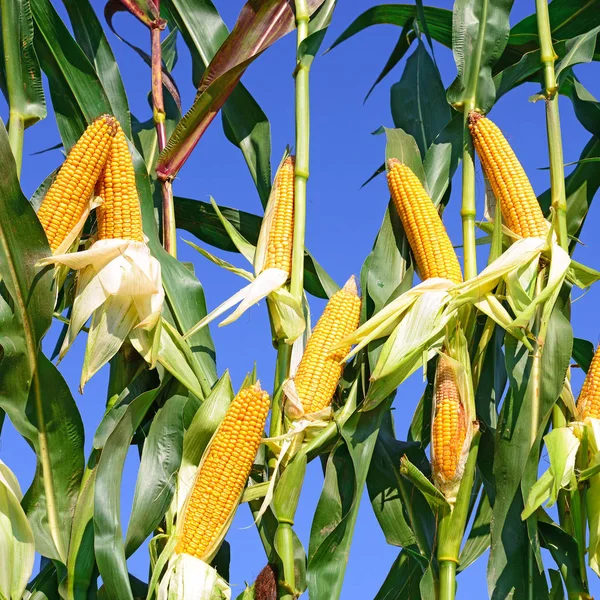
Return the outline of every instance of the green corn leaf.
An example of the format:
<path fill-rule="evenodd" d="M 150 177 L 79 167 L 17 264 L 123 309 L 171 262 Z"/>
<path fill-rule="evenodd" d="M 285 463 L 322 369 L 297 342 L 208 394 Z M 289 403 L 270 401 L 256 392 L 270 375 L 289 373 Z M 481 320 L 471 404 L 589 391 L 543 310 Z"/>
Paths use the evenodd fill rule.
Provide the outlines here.
<path fill-rule="evenodd" d="M 21 505 L 22 495 L 18 480 L 4 462 L 0 460 L 0 546 L 3 550 L 3 558 L 6 562 L 0 577 L 0 596 L 9 600 L 21 598 L 32 572 L 35 552 L 33 532 Z"/>
<path fill-rule="evenodd" d="M 537 466 L 541 440 L 553 406 L 561 392 L 569 361 L 572 338 L 571 327 L 557 305 L 552 313 L 541 359 L 534 358 L 530 352 L 511 335 L 506 338 L 506 365 L 511 389 L 503 404 L 497 431 L 494 470 L 496 489 L 491 527 L 491 549 L 487 585 L 502 597 L 512 588 L 519 597 L 528 598 L 529 578 L 527 560 L 534 561 L 534 598 L 542 598 L 547 592 L 545 580 L 540 576 L 533 557 L 527 557 L 531 550 L 527 524 L 521 521 L 520 515 L 524 506 L 524 497 L 537 478 Z M 509 561 L 516 552 L 524 558 L 519 561 Z M 540 360 L 539 371 L 532 371 L 535 360 Z M 531 372 L 538 372 L 536 381 Z M 532 440 L 532 432 L 537 433 Z"/>
<path fill-rule="evenodd" d="M 512 0 L 457 0 L 453 13 L 453 51 L 458 72 L 458 76 L 448 90 L 448 100 L 455 108 L 462 107 L 472 108 L 485 113 L 489 111 L 495 100 L 495 88 L 492 79 L 492 68 L 498 60 L 507 44 L 509 32 L 509 13 L 512 6 Z"/>
<path fill-rule="evenodd" d="M 33 43 L 34 34 L 31 8 L 29 0 L 20 0 L 2 3 L 2 42 L 4 58 L 2 68 L 6 81 L 6 93 L 12 119 L 21 120 L 26 128 L 45 118 L 47 113 L 39 63 Z"/>
<path fill-rule="evenodd" d="M 428 468 L 427 459 L 422 449 L 416 444 L 405 443 L 395 439 L 391 415 L 387 413 L 383 418 L 379 436 L 372 457 L 367 480 L 367 488 L 375 515 L 389 544 L 411 549 L 412 554 L 427 556 L 431 554 L 434 542 L 435 530 L 435 516 L 420 492 L 409 480 L 401 476 L 399 468 L 401 457 L 407 454 L 422 468 Z"/>
<path fill-rule="evenodd" d="M 335 600 L 340 597 L 346 562 L 363 490 L 383 413 L 387 409 L 383 403 L 378 409 L 365 413 L 355 412 L 342 427 L 342 440 L 328 457 L 324 486 L 315 514 L 311 529 L 307 574 L 307 579 L 310 595 L 316 597 L 326 597 Z"/>
<path fill-rule="evenodd" d="M 94 547 L 99 573 L 103 580 L 106 598 L 112 600 L 134 600 L 129 581 L 120 515 L 120 494 L 125 460 L 135 432 L 170 377 L 167 375 L 161 384 L 154 389 L 142 393 L 128 402 L 114 428 L 107 438 L 98 464 L 94 494 Z"/>
<path fill-rule="evenodd" d="M 31 0 L 32 12 L 36 28 L 35 45 L 42 68 L 48 77 L 51 97 L 59 129 L 64 146 L 68 152 L 80 136 L 86 125 L 102 114 L 113 112 L 111 105 L 93 66 L 61 20 L 55 9 L 48 0 Z"/>
<path fill-rule="evenodd" d="M 66 563 L 66 551 L 73 509 L 83 469 L 83 426 L 75 403 L 60 373 L 41 353 L 41 340 L 51 324 L 54 301 L 52 270 L 41 270 L 34 265 L 50 253 L 45 234 L 31 207 L 20 189 L 6 131 L 2 125 L 0 129 L 0 159 L 3 165 L 4 183 L 0 188 L 0 209 L 4 217 L 0 221 L 0 275 L 9 304 L 0 294 L 0 346 L 3 355 L 0 373 L 0 406 L 6 413 L 17 430 L 30 442 L 38 457 L 36 475 L 23 503 L 34 532 L 37 550 L 47 556 Z"/>
<path fill-rule="evenodd" d="M 213 206 L 209 203 L 175 196 L 175 214 L 178 227 L 186 230 L 205 242 L 225 251 L 233 251 L 237 250 Z M 305 254 L 305 269 L 304 278 L 305 288 L 308 293 L 320 298 L 328 298 L 340 288 L 306 249 Z M 257 215 L 232 208 L 219 206 L 220 213 L 238 233 L 251 244 L 257 245 L 262 219 Z"/>
<path fill-rule="evenodd" d="M 459 571 L 464 571 L 484 553 L 490 547 L 490 527 L 492 511 L 488 497 L 484 490 L 482 491 L 477 508 L 471 529 L 460 554 L 459 561 Z"/>
<path fill-rule="evenodd" d="M 175 491 L 176 475 L 181 463 L 185 421 L 185 409 L 189 400 L 186 394 L 176 394 L 169 397 L 152 421 L 148 435 L 144 443 L 135 489 L 132 507 L 125 542 L 125 553 L 128 557 L 135 551 L 160 523 L 168 509 Z"/>
<path fill-rule="evenodd" d="M 588 372 L 595 350 L 594 344 L 587 340 L 579 338 L 574 338 L 573 345 L 572 357 L 583 370 L 586 374 Z"/>
<path fill-rule="evenodd" d="M 343 42 L 371 26 L 379 24 L 390 24 L 403 27 L 409 22 L 418 17 L 418 10 L 415 5 L 401 4 L 383 4 L 378 6 L 371 7 L 354 20 L 346 29 L 333 43 L 329 49 L 331 50 Z M 427 26 L 432 38 L 447 47 L 451 47 L 452 41 L 452 11 L 428 6 L 423 6 L 423 12 L 427 22 Z"/>
<path fill-rule="evenodd" d="M 391 87 L 391 111 L 395 127 L 401 129 L 414 137 L 422 157 L 425 156 L 430 145 L 450 120 L 451 112 L 445 97 L 445 89 L 438 70 L 433 60 L 427 51 L 423 42 L 419 41 L 414 52 L 408 59 L 401 80 Z"/>
<path fill-rule="evenodd" d="M 569 249 L 572 254 L 575 249 L 579 238 L 593 200 L 597 191 L 600 187 L 600 171 L 594 163 L 584 163 L 578 165 L 565 179 L 567 206 L 567 228 L 571 241 Z M 580 156 L 581 159 L 596 157 L 600 157 L 600 138 L 593 136 L 583 150 Z M 546 190 L 538 199 L 546 215 L 550 212 L 550 190 Z"/>
<path fill-rule="evenodd" d="M 574 65 L 589 62 L 593 59 L 596 45 L 596 39 L 600 31 L 600 25 L 581 35 L 567 41 L 565 47 L 565 55 L 555 66 L 555 74 L 559 82 L 561 81 L 561 75 L 563 71 Z"/>
<path fill-rule="evenodd" d="M 112 108 L 112 112 L 119 122 L 127 137 L 131 137 L 131 120 L 128 102 L 123 83 L 113 52 L 103 31 L 101 23 L 95 13 L 89 0 L 63 0 L 72 25 L 75 38 L 80 47 L 94 67 Z"/>
<path fill-rule="evenodd" d="M 411 600 L 421 597 L 420 590 L 420 581 L 423 574 L 423 565 L 411 554 L 405 550 L 402 550 L 394 562 L 382 586 L 373 600 L 388 600 L 392 598 L 396 600 Z"/>

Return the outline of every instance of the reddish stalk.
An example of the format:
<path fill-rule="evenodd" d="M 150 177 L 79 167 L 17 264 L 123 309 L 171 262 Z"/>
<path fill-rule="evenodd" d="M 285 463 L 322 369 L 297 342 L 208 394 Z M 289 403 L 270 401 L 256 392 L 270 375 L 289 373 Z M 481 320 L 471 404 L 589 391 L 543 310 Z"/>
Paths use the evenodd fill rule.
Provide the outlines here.
<path fill-rule="evenodd" d="M 151 38 L 153 117 L 156 129 L 158 148 L 160 154 L 166 146 L 166 133 L 165 120 L 166 116 L 164 107 L 162 61 L 161 32 L 165 26 L 165 21 L 157 17 L 150 26 Z M 174 204 L 172 190 L 172 184 L 170 180 L 161 180 L 161 185 L 163 201 L 162 221 L 163 231 L 163 246 L 172 256 L 176 257 L 176 227 L 174 213 Z M 158 14 L 160 10 L 160 0 L 153 0 Z"/>

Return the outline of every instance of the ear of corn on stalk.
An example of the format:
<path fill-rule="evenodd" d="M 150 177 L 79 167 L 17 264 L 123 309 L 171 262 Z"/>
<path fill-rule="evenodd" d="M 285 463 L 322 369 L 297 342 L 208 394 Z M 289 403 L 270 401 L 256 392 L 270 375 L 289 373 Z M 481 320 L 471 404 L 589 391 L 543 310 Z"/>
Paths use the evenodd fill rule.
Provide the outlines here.
<path fill-rule="evenodd" d="M 308 341 L 307 345 L 294 377 L 294 382 L 298 398 L 306 414 L 316 413 L 330 406 L 343 369 L 341 362 L 348 353 L 350 346 L 338 348 L 341 341 L 355 331 L 358 326 L 360 316 L 361 302 L 355 278 L 351 277 L 345 285 L 330 298 Z"/>
<path fill-rule="evenodd" d="M 261 271 L 270 268 L 277 268 L 291 274 L 291 268 L 293 244 L 295 160 L 295 156 L 287 156 L 283 161 L 277 172 L 273 185 L 271 206 L 267 206 L 267 211 L 264 218 L 264 234 L 261 228 L 261 234 L 266 235 L 264 254 L 264 259 L 257 250 L 259 260 L 262 264 L 257 264 Z"/>
<path fill-rule="evenodd" d="M 231 315 L 224 319 L 219 325 L 227 325 L 238 319 L 246 310 L 264 298 L 268 298 L 274 333 L 277 338 L 291 344 L 306 329 L 302 307 L 289 293 L 285 286 L 290 278 L 293 244 L 294 210 L 294 177 L 295 159 L 286 152 L 276 174 L 265 212 L 257 245 L 253 255 L 254 277 L 246 273 L 250 283 L 221 304 L 186 333 L 185 337 L 189 337 L 234 306 L 238 305 Z M 227 229 L 229 224 L 219 215 Z M 212 260 L 218 264 L 219 259 Z"/>
<path fill-rule="evenodd" d="M 577 408 L 580 420 L 584 420 L 588 417 L 600 419 L 600 344 L 596 350 L 585 379 L 577 402 Z"/>
<path fill-rule="evenodd" d="M 208 562 L 214 555 L 223 539 L 238 504 L 252 467 L 253 462 L 260 444 L 269 407 L 269 396 L 257 383 L 240 391 L 232 402 L 222 422 L 210 443 L 201 462 L 194 484 L 178 521 L 178 542 L 175 552 L 189 554 Z"/>
<path fill-rule="evenodd" d="M 457 283 L 462 282 L 462 273 L 456 254 L 438 212 L 418 178 L 408 166 L 395 159 L 389 159 L 388 164 L 388 183 L 392 199 L 400 217 L 414 257 L 419 275 L 423 280 L 433 277 L 445 278 Z"/>
<path fill-rule="evenodd" d="M 467 435 L 468 423 L 467 415 L 455 374 L 453 363 L 441 354 L 437 367 L 434 395 L 431 446 L 431 457 L 434 481 L 441 486 L 452 484 L 461 478 L 464 467 L 465 457 L 464 448 Z"/>
<path fill-rule="evenodd" d="M 69 153 L 56 178 L 50 187 L 38 211 L 38 217 L 46 233 L 51 249 L 55 251 L 80 221 L 84 214 L 94 191 L 95 186 L 107 160 L 118 125 L 116 119 L 109 115 L 103 115 L 90 124 Z"/>
<path fill-rule="evenodd" d="M 103 171 L 96 188 L 96 194 L 102 198 L 102 204 L 96 209 L 98 224 L 98 239 L 122 239 L 142 242 L 144 238 L 142 228 L 142 220 L 134 169 L 126 138 L 122 128 L 117 124 L 117 130 Z"/>
<path fill-rule="evenodd" d="M 548 230 L 548 223 L 544 217 L 532 187 L 523 168 L 502 132 L 491 120 L 476 112 L 472 111 L 469 115 L 469 126 L 473 139 L 473 143 L 498 203 L 505 222 L 508 228 L 520 237 L 546 237 Z"/>
<path fill-rule="evenodd" d="M 143 236 L 139 201 L 132 159 L 123 130 L 111 116 L 111 126 L 114 130 L 107 159 L 98 170 L 99 182 L 93 181 L 97 193 L 101 194 L 104 205 L 98 206 L 98 238 L 88 250 L 65 254 L 56 254 L 39 264 L 61 264 L 78 271 L 76 295 L 67 333 L 59 355 L 63 357 L 90 316 L 92 320 L 87 342 L 80 385 L 81 390 L 89 378 L 111 359 L 128 337 L 138 352 L 153 366 L 158 358 L 162 306 L 164 298 L 160 263 L 152 256 Z"/>

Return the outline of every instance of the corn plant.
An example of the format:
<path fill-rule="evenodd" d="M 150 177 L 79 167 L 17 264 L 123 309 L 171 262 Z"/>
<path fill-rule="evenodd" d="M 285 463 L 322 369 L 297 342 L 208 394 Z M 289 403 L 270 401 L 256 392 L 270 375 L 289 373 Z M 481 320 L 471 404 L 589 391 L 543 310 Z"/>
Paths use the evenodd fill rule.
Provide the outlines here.
<path fill-rule="evenodd" d="M 375 599 L 592 599 L 600 574 L 600 352 L 590 340 L 574 337 L 571 319 L 587 300 L 572 302 L 600 280 L 595 259 L 583 264 L 572 258 L 579 243 L 593 238 L 584 225 L 600 184 L 600 106 L 578 77 L 599 60 L 600 0 L 536 0 L 520 22 L 512 0 L 456 0 L 451 10 L 416 3 L 357 6 L 347 0 L 246 0 L 230 32 L 221 15 L 232 7 L 212 0 L 61 0 L 0 0 L 2 87 L 6 108 L 0 134 L 0 429 L 8 421 L 36 457 L 33 480 L 17 479 L 22 459 L 9 443 L 0 448 L 0 599 L 245 600 L 366 598 L 348 582 L 347 560 L 366 551 L 355 533 L 365 490 L 381 532 L 381 547 L 368 547 L 370 556 L 384 556 L 384 542 L 399 549 L 386 577 L 360 572 Z M 333 202 L 338 212 L 356 209 L 342 197 L 320 197 L 309 175 L 333 171 L 311 154 L 311 117 L 321 110 L 311 66 L 328 62 L 327 50 L 353 60 L 350 38 L 383 23 L 399 30 L 399 40 L 365 99 L 396 69 L 403 74 L 390 90 L 392 127 L 379 128 L 380 165 L 366 182 L 367 211 L 383 221 L 362 264 L 342 264 L 337 282 L 305 247 L 314 241 L 307 216 Z M 284 76 L 293 75 L 294 95 L 288 111 L 288 147 L 273 148 L 269 118 L 242 81 L 248 68 L 258 69 L 286 35 L 296 39 Z M 243 211 L 235 199 L 222 205 L 188 161 L 210 145 L 217 115 L 240 160 L 227 166 L 232 179 L 250 175 L 260 214 Z M 216 365 L 215 323 L 243 333 L 248 310 L 268 316 L 271 349 L 242 333 L 236 343 L 251 346 L 255 365 Z M 529 143 L 548 179 L 548 190 L 538 197 L 510 139 L 518 130 L 526 83 L 546 121 Z M 61 141 L 43 152 L 63 152 L 56 171 L 32 172 L 32 149 L 48 146 L 43 121 L 54 126 Z M 146 113 L 130 111 L 133 89 L 123 62 L 142 59 L 148 95 Z M 558 110 L 568 110 L 592 136 L 575 162 L 562 147 L 571 137 Z M 102 372 L 108 374 L 102 415 L 93 423 L 82 417 L 82 402 L 95 401 Z M 182 52 L 190 58 L 195 95 L 186 107 L 176 61 Z M 226 299 L 211 277 L 210 264 L 246 281 Z M 127 486 L 126 462 L 132 448 L 139 458 L 131 507 L 120 506 Z M 251 557 L 232 541 L 254 534 L 262 570 L 251 572 Z M 505 132 L 493 121 L 495 104 L 509 104 L 515 130 Z M 65 362 L 80 353 L 79 397 L 67 384 Z M 412 416 L 406 408 L 408 378 L 423 390 Z M 474 584 L 467 570 L 487 561 L 487 588 Z M 316 506 L 306 506 L 311 474 L 322 486 Z M 447 89 L 438 65 L 451 50 L 454 60 Z M 197 198 L 185 198 L 177 191 L 185 179 L 195 181 Z M 145 578 L 130 573 L 132 555 L 144 556 Z M 232 522 L 244 513 L 251 526 L 232 536 Z M 252 265 L 250 270 L 224 259 L 221 252 L 234 253 Z M 298 515 L 311 513 L 310 532 L 298 525 Z M 462 235 L 445 228 L 455 213 Z M 229 569 L 244 565 L 245 585 Z M 370 236 L 366 226 L 352 233 L 358 241 Z M 576 384 L 576 368 L 586 373 L 582 386 Z M 36 189 L 29 199 L 23 192 L 31 180 Z M 335 222 L 326 243 L 337 244 Z M 197 271 L 210 292 L 207 304 Z M 593 320 L 586 337 L 598 337 Z M 340 153 L 331 127 L 331 149 Z M 194 265 L 180 259 L 194 251 Z M 358 69 L 351 85 L 364 83 Z M 236 369 L 248 374 L 236 383 Z"/>

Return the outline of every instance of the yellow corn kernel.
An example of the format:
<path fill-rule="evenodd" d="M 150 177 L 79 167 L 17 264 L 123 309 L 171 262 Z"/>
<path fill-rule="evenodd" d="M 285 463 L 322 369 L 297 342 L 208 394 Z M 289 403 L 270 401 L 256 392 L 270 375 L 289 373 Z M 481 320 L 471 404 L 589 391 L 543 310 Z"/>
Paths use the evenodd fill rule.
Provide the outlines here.
<path fill-rule="evenodd" d="M 455 252 L 439 214 L 420 181 L 408 166 L 395 159 L 389 159 L 388 164 L 388 183 L 392 199 L 400 217 L 414 257 L 418 273 L 422 280 L 434 277 L 445 278 L 457 283 L 462 282 L 462 272 Z"/>
<path fill-rule="evenodd" d="M 600 345 L 599 345 L 592 360 L 581 390 L 577 403 L 577 407 L 580 419 L 583 420 L 588 417 L 600 419 Z"/>
<path fill-rule="evenodd" d="M 548 230 L 548 226 L 528 178 L 522 166 L 508 142 L 498 127 L 489 119 L 472 110 L 469 115 L 469 125 L 474 145 L 501 211 L 505 223 L 510 230 L 522 237 L 546 237 Z"/>
<path fill-rule="evenodd" d="M 289 156 L 284 160 L 275 177 L 274 186 L 276 195 L 273 209 L 274 213 L 271 227 L 269 231 L 265 262 L 263 268 L 278 268 L 291 274 L 291 268 L 293 241 L 294 213 L 294 178 L 295 160 L 294 156 Z"/>
<path fill-rule="evenodd" d="M 437 367 L 435 389 L 435 408 L 432 426 L 431 443 L 431 455 L 434 480 L 439 483 L 446 484 L 454 482 L 460 479 L 464 467 L 462 459 L 467 432 L 467 421 L 465 411 L 456 381 L 453 367 L 449 360 L 441 356 Z"/>
<path fill-rule="evenodd" d="M 105 165 L 118 124 L 112 115 L 103 115 L 91 123 L 69 153 L 39 208 L 37 215 L 45 231 L 51 250 L 56 250 L 82 218 L 97 181 Z"/>
<path fill-rule="evenodd" d="M 113 141 L 109 156 L 97 186 L 96 192 L 103 200 L 102 204 L 97 208 L 98 232 L 98 239 L 120 239 L 138 241 L 143 241 L 142 219 L 133 163 L 124 132 L 119 126 Z"/>
<path fill-rule="evenodd" d="M 200 466 L 193 486 L 182 514 L 183 524 L 176 552 L 189 554 L 203 560 L 210 555 L 228 523 L 237 506 L 250 472 L 263 435 L 264 427 L 269 408 L 269 394 L 261 389 L 260 381 L 253 385 L 240 391 L 234 399 L 210 444 Z"/>
<path fill-rule="evenodd" d="M 355 279 L 351 277 L 345 285 L 330 298 L 310 337 L 294 378 L 297 393 L 306 414 L 318 412 L 330 406 L 339 380 L 344 366 L 340 363 L 349 352 L 350 346 L 332 350 L 336 345 L 356 330 L 359 322 L 361 303 Z"/>

